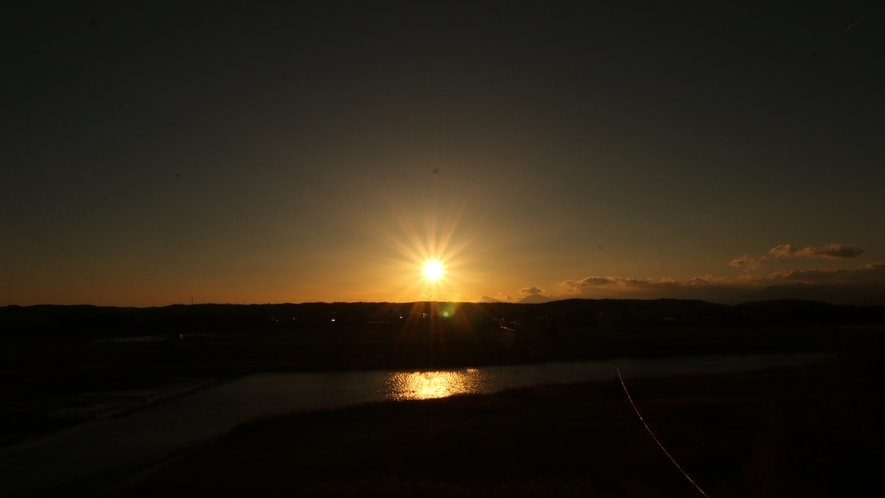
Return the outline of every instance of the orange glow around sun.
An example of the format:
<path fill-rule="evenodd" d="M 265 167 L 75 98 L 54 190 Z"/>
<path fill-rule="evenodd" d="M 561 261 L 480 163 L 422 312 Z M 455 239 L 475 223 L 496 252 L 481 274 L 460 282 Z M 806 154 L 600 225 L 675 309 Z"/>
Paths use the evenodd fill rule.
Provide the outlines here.
<path fill-rule="evenodd" d="M 462 301 L 466 299 L 476 299 L 482 292 L 474 289 L 479 285 L 477 279 L 485 274 L 473 271 L 481 254 L 496 246 L 483 238 L 489 235 L 489 228 L 483 224 L 483 219 L 471 219 L 470 223 L 465 223 L 461 216 L 466 209 L 466 202 L 457 199 L 446 202 L 446 209 L 439 209 L 436 199 L 429 199 L 422 210 L 393 205 L 384 217 L 367 216 L 361 225 L 369 229 L 369 233 L 387 247 L 379 252 L 377 276 L 379 280 L 388 275 L 387 288 L 391 289 L 392 296 L 383 299 L 405 302 L 432 301 Z"/>

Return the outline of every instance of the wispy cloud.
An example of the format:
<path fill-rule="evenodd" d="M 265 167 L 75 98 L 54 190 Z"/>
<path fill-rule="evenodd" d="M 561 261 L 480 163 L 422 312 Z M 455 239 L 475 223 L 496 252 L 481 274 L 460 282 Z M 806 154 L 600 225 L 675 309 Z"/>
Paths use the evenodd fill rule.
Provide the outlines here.
<path fill-rule="evenodd" d="M 852 269 L 816 269 L 774 272 L 767 278 L 773 283 L 791 283 L 798 282 L 814 284 L 867 284 L 872 283 L 885 284 L 885 263 L 872 263 Z"/>
<path fill-rule="evenodd" d="M 768 256 L 762 256 L 759 258 L 750 258 L 747 254 L 731 261 L 729 264 L 731 266 L 740 268 L 744 268 L 744 271 L 753 270 L 757 269 L 766 262 Z"/>
<path fill-rule="evenodd" d="M 873 263 L 850 269 L 814 269 L 774 272 L 766 275 L 744 274 L 734 277 L 697 276 L 683 281 L 668 279 L 644 279 L 610 276 L 591 276 L 578 280 L 567 280 L 557 283 L 558 298 L 578 297 L 595 298 L 684 298 L 689 299 L 728 300 L 739 297 L 749 292 L 774 285 L 786 285 L 799 283 L 834 287 L 871 286 L 885 290 L 885 263 Z M 741 267 L 749 265 L 752 258 L 748 258 Z"/>
<path fill-rule="evenodd" d="M 542 289 L 532 286 L 534 287 L 527 287 L 520 290 L 521 295 L 522 294 L 526 294 L 531 295 L 540 294 L 543 292 Z"/>
<path fill-rule="evenodd" d="M 771 249 L 769 253 L 777 257 L 790 257 L 799 256 L 818 257 L 830 259 L 847 259 L 859 257 L 863 254 L 863 250 L 854 246 L 843 244 L 834 244 L 830 243 L 820 247 L 815 247 L 811 246 L 800 249 L 796 249 L 790 244 L 779 245 Z"/>
<path fill-rule="evenodd" d="M 576 293 L 597 288 L 625 287 L 626 288 L 641 288 L 645 289 L 652 288 L 671 287 L 679 285 L 675 280 L 669 279 L 642 279 L 618 277 L 599 277 L 593 276 L 578 280 L 567 280 L 557 284 L 569 293 Z"/>

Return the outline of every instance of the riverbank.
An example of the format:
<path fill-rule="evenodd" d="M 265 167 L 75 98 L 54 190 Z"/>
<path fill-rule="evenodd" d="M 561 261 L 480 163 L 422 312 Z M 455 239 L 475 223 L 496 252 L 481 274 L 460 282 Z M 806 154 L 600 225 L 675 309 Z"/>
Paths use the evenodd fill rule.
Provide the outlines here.
<path fill-rule="evenodd" d="M 252 495 L 352 496 L 700 496 L 663 454 L 638 420 L 617 380 L 519 389 L 488 395 L 471 395 L 423 401 L 373 403 L 337 410 L 296 414 L 254 421 L 189 455 L 119 496 L 123 497 Z M 885 414 L 882 404 L 882 367 L 868 355 L 849 354 L 836 363 L 750 373 L 717 374 L 628 380 L 628 388 L 646 421 L 683 468 L 712 496 L 811 496 L 858 495 L 873 485 L 885 448 L 885 434 L 878 424 Z"/>

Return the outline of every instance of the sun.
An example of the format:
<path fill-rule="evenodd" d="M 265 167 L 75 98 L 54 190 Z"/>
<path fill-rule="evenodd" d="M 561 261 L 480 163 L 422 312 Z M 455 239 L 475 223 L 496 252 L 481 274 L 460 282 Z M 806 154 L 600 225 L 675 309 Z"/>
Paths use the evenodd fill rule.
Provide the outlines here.
<path fill-rule="evenodd" d="M 426 278 L 431 281 L 436 281 L 442 276 L 443 272 L 443 268 L 442 264 L 437 261 L 432 260 L 425 263 L 423 267 L 423 273 Z"/>

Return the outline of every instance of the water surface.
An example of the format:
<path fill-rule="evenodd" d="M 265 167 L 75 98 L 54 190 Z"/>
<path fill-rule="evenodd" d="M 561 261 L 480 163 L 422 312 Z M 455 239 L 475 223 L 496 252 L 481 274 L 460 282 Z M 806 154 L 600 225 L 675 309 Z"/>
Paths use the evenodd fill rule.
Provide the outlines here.
<path fill-rule="evenodd" d="M 244 421 L 279 413 L 330 408 L 368 401 L 426 399 L 465 393 L 490 393 L 510 388 L 550 383 L 563 383 L 614 378 L 616 366 L 626 378 L 633 377 L 754 370 L 772 367 L 808 364 L 822 359 L 821 355 L 810 353 L 770 355 L 725 355 L 643 360 L 631 359 L 573 362 L 557 362 L 529 365 L 499 366 L 437 371 L 366 371 L 310 373 L 265 373 L 246 376 L 169 403 L 154 406 L 125 416 L 104 418 L 33 441 L 2 449 L 0 456 L 0 495 L 8 496 L 36 493 L 56 487 L 84 486 L 91 491 L 112 491 L 188 449 L 222 435 Z"/>

